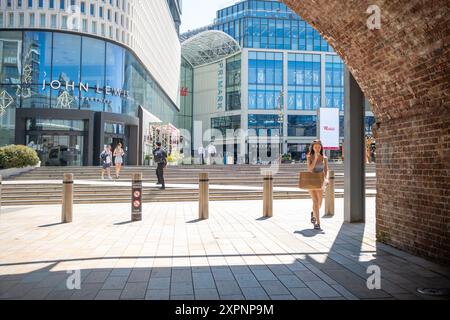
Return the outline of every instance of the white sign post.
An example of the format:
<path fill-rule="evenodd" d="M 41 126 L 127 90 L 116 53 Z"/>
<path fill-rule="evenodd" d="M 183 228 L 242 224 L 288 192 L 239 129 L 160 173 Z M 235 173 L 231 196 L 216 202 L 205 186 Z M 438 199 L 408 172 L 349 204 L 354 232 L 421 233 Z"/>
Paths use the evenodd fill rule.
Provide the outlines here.
<path fill-rule="evenodd" d="M 340 121 L 339 114 L 340 110 L 337 108 L 320 108 L 319 113 L 320 138 L 323 144 L 324 150 L 340 150 Z"/>

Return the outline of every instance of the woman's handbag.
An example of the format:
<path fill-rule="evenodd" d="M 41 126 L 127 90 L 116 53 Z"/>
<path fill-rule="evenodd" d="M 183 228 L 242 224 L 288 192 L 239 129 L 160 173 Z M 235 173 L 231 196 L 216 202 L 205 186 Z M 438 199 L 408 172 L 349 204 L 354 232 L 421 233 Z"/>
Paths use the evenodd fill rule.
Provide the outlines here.
<path fill-rule="evenodd" d="M 324 172 L 319 173 L 305 172 L 300 172 L 299 181 L 299 188 L 305 190 L 317 190 L 322 189 L 324 185 L 325 177 Z"/>

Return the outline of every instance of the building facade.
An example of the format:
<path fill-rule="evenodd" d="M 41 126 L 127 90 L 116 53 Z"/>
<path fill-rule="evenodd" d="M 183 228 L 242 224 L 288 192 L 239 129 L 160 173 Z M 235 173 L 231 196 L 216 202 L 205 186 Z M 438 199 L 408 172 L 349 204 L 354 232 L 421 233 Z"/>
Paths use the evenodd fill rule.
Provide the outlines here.
<path fill-rule="evenodd" d="M 223 153 L 234 154 L 235 162 L 257 163 L 267 154 L 291 154 L 293 159 L 300 160 L 305 157 L 306 150 L 312 140 L 318 136 L 318 109 L 324 107 L 340 109 L 340 129 L 342 140 L 344 136 L 344 63 L 317 31 L 310 26 L 280 1 L 245 0 L 218 11 L 214 23 L 201 29 L 192 31 L 181 36 L 183 49 L 192 38 L 199 37 L 211 30 L 223 32 L 235 40 L 240 48 L 234 55 L 212 63 L 194 64 L 194 120 L 201 123 L 202 130 L 217 129 L 212 135 L 216 145 L 222 144 Z M 245 146 L 241 146 L 243 140 L 226 136 L 227 129 L 249 131 Z M 370 133 L 374 118 L 367 103 L 366 110 L 366 134 Z M 280 137 L 276 148 L 262 139 L 265 135 Z M 247 159 L 238 159 L 237 150 L 244 150 L 247 155 Z M 341 152 L 333 152 L 332 157 L 341 157 Z"/>
<path fill-rule="evenodd" d="M 132 165 L 143 163 L 148 146 L 156 143 L 150 133 L 152 126 L 167 127 L 176 132 L 180 122 L 184 126 L 184 115 L 190 113 L 180 109 L 179 83 L 181 60 L 181 49 L 178 37 L 181 9 L 179 0 L 155 0 L 149 1 L 121 0 L 0 0 L 0 146 L 16 143 L 29 145 L 36 149 L 43 165 L 55 165 L 76 166 L 98 164 L 98 154 L 106 143 L 114 147 L 119 142 L 124 143 L 127 152 L 126 163 Z"/>

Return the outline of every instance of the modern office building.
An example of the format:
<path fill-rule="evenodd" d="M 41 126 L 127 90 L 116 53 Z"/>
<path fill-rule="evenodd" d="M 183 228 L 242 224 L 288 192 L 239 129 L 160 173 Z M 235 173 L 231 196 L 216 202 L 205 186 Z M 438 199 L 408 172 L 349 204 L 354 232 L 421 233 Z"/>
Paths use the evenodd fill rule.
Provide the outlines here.
<path fill-rule="evenodd" d="M 181 49 L 178 34 L 181 10 L 181 0 L 0 0 L 0 146 L 11 144 L 26 144 L 36 149 L 44 165 L 92 165 L 98 163 L 99 153 L 105 144 L 115 145 L 120 141 L 124 143 L 127 153 L 126 162 L 130 165 L 141 164 L 157 139 L 165 139 L 170 148 L 179 143 L 179 124 L 189 123 L 190 111 L 180 110 L 180 83 Z"/>
<path fill-rule="evenodd" d="M 340 128 L 342 140 L 344 136 L 344 63 L 317 31 L 281 2 L 276 0 L 244 0 L 218 11 L 214 22 L 210 25 L 181 35 L 183 57 L 192 68 L 193 80 L 193 88 L 182 84 L 186 92 L 193 92 L 192 102 L 194 122 L 201 123 L 201 127 L 194 128 L 194 135 L 201 134 L 209 129 L 217 129 L 210 137 L 202 137 L 206 141 L 211 138 L 223 151 L 233 155 L 235 162 L 257 163 L 264 155 L 289 153 L 297 160 L 303 156 L 309 144 L 318 134 L 318 107 L 340 108 Z M 227 129 L 251 130 L 245 140 L 227 135 Z M 366 133 L 370 133 L 374 118 L 367 102 Z M 279 137 L 281 133 L 277 150 L 262 137 L 274 135 Z M 238 159 L 238 149 L 251 156 L 245 159 Z M 333 152 L 332 156 L 339 157 L 341 152 Z"/>

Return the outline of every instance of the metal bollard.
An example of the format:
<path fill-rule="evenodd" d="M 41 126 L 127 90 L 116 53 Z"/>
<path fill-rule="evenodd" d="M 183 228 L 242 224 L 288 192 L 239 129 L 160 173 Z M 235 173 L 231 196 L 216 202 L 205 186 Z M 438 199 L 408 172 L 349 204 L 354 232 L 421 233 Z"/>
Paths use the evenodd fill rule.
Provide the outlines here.
<path fill-rule="evenodd" d="M 335 172 L 333 171 L 329 171 L 329 183 L 326 189 L 325 196 L 325 215 L 328 216 L 334 216 L 335 212 Z"/>
<path fill-rule="evenodd" d="M 209 174 L 207 173 L 200 173 L 199 176 L 199 220 L 204 220 L 209 219 Z"/>
<path fill-rule="evenodd" d="M 73 220 L 73 187 L 74 183 L 73 178 L 73 174 L 64 174 L 63 184 L 62 205 L 62 223 L 71 223 Z"/>
<path fill-rule="evenodd" d="M 136 173 L 138 174 L 133 174 L 132 185 L 132 206 L 131 221 L 135 222 L 138 221 L 142 221 L 142 184 L 143 174 L 141 173 Z"/>
<path fill-rule="evenodd" d="M 263 215 L 264 217 L 269 218 L 273 217 L 273 179 L 272 172 L 266 172 L 264 173 L 263 192 Z"/>

